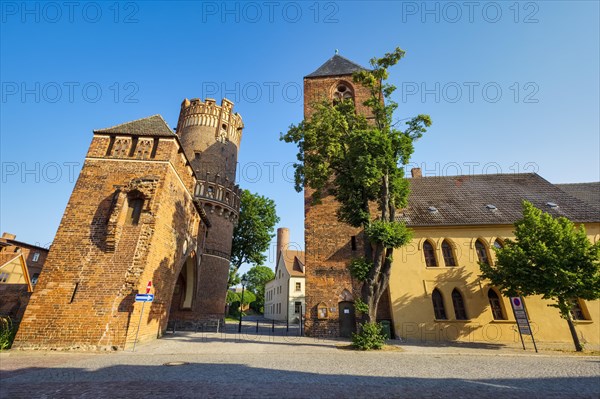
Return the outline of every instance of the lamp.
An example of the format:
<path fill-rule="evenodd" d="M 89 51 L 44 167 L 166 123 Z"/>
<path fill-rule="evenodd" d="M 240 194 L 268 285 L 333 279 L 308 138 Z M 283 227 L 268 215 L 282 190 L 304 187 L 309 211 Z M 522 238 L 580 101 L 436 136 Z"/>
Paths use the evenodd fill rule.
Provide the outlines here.
<path fill-rule="evenodd" d="M 242 325 L 242 315 L 243 307 L 244 295 L 245 287 L 248 281 L 247 275 L 245 273 L 241 278 L 242 290 L 242 294 L 240 303 L 239 320 L 238 333 L 241 333 Z"/>

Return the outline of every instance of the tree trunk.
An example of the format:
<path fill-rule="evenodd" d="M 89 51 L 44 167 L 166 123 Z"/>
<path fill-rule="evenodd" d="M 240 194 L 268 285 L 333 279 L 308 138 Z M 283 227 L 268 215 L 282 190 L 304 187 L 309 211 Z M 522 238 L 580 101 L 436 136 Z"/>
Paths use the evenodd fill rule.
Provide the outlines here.
<path fill-rule="evenodd" d="M 368 279 L 363 284 L 361 292 L 362 300 L 367 304 L 369 309 L 368 313 L 363 315 L 363 322 L 376 322 L 378 306 L 381 297 L 389 285 L 389 279 L 391 271 L 391 260 L 393 252 L 393 248 L 385 248 L 379 243 L 375 252 L 379 262 L 375 259 L 374 263 L 375 265 Z"/>
<path fill-rule="evenodd" d="M 568 314 L 567 318 L 567 322 L 569 327 L 570 332 L 572 336 L 576 351 L 579 352 L 583 351 L 583 348 L 579 340 L 579 338 L 575 329 L 575 327 L 571 317 Z"/>

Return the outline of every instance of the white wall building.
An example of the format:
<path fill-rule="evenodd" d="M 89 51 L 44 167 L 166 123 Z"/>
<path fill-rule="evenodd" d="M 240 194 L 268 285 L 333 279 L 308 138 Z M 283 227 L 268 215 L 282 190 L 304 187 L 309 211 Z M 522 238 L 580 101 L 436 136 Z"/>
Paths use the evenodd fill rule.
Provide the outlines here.
<path fill-rule="evenodd" d="M 293 250 L 289 249 L 289 228 L 279 228 L 277 231 L 277 261 L 275 271 L 275 278 L 267 283 L 265 287 L 265 294 L 264 317 L 270 319 L 281 321 L 287 320 L 291 323 L 297 323 L 300 319 L 300 317 L 305 308 L 305 281 L 304 258 L 304 251 Z"/>

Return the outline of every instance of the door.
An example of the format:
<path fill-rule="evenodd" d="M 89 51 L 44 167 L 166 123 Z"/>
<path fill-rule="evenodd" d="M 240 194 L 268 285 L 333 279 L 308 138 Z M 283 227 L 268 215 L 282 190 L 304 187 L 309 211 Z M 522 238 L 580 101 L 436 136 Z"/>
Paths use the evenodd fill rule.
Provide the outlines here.
<path fill-rule="evenodd" d="M 339 317 L 340 337 L 351 337 L 352 333 L 356 333 L 356 325 L 354 303 L 349 301 L 339 302 L 338 308 L 339 310 Z"/>

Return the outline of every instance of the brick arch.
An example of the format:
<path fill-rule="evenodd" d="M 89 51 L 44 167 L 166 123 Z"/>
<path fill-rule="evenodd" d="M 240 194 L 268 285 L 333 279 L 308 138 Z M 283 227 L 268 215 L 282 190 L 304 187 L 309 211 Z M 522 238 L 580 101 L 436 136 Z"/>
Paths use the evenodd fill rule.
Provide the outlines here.
<path fill-rule="evenodd" d="M 339 301 L 342 302 L 354 302 L 355 300 L 353 294 L 347 289 L 343 289 L 339 296 Z"/>

